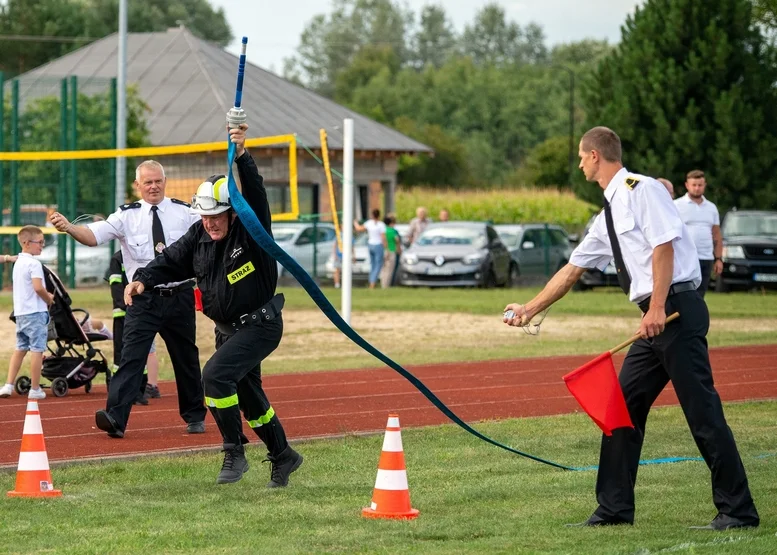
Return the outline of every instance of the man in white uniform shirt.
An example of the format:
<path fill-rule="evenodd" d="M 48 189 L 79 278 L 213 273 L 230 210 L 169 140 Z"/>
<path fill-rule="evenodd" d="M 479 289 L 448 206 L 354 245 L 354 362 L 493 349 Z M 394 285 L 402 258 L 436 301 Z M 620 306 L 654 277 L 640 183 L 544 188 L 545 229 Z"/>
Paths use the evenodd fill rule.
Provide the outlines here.
<path fill-rule="evenodd" d="M 719 214 L 717 206 L 704 197 L 706 182 L 704 172 L 700 170 L 693 170 L 687 174 L 685 185 L 687 194 L 674 201 L 683 221 L 690 231 L 692 239 L 697 249 L 702 278 L 702 282 L 698 290 L 702 296 L 706 293 L 712 272 L 719 276 L 723 271 L 722 252 L 723 248 Z"/>
<path fill-rule="evenodd" d="M 718 513 L 710 524 L 699 528 L 717 530 L 759 526 L 759 518 L 750 493 L 747 478 L 732 434 L 726 422 L 719 396 L 714 387 L 706 342 L 709 316 L 705 302 L 696 290 L 701 281 L 695 248 L 664 186 L 652 178 L 628 172 L 621 163 L 621 143 L 617 134 L 605 127 L 595 127 L 584 135 L 579 146 L 580 166 L 589 182 L 597 182 L 604 191 L 605 208 L 597 217 L 589 232 L 572 254 L 569 263 L 557 273 L 535 298 L 524 304 L 510 304 L 504 310 L 513 310 L 514 316 L 505 315 L 504 322 L 516 326 L 524 325 L 567 293 L 588 267 L 603 269 L 614 259 L 621 287 L 643 312 L 639 332 L 641 336 L 631 347 L 623 363 L 619 378 L 634 429 L 625 427 L 614 430 L 611 436 L 603 436 L 596 488 L 598 507 L 590 518 L 578 525 L 589 526 L 634 524 L 634 490 L 648 414 L 652 404 L 671 379 L 694 439 L 711 471 L 714 503 Z M 679 318 L 666 325 L 666 316 L 679 311 Z"/>
<path fill-rule="evenodd" d="M 187 424 L 187 433 L 204 433 L 206 412 L 198 351 L 195 341 L 195 311 L 193 281 L 160 285 L 137 297 L 126 313 L 120 366 L 110 383 L 106 408 L 96 412 L 96 426 L 115 438 L 123 437 L 132 407 L 141 383 L 148 353 L 155 337 L 158 332 L 168 348 L 176 379 L 180 415 Z M 69 234 L 82 244 L 93 247 L 117 238 L 120 242 L 127 279 L 132 282 L 136 270 L 144 267 L 168 246 L 185 234 L 191 225 L 200 219 L 185 202 L 165 197 L 166 176 L 160 163 L 149 160 L 140 164 L 136 170 L 135 186 L 141 197 L 141 201 L 123 205 L 106 220 L 83 226 L 74 226 L 57 211 L 49 218 L 58 230 Z"/>

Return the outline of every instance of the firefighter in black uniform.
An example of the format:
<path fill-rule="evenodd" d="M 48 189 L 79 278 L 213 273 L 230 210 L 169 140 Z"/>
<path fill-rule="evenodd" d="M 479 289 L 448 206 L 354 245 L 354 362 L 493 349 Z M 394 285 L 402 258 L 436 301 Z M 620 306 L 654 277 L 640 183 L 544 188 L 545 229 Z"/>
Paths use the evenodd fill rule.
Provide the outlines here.
<path fill-rule="evenodd" d="M 227 179 L 221 175 L 212 177 L 200 185 L 192 202 L 192 210 L 200 214 L 203 220 L 192 226 L 186 234 L 135 274 L 134 280 L 126 287 L 125 300 L 131 306 L 134 296 L 160 283 L 196 278 L 202 297 L 203 313 L 216 323 L 216 351 L 203 368 L 203 380 L 206 402 L 223 436 L 224 462 L 216 483 L 237 482 L 249 468 L 243 447 L 248 441 L 242 432 L 241 409 L 249 425 L 268 448 L 268 460 L 272 463 L 270 487 L 282 487 L 288 484 L 289 475 L 302 464 L 303 457 L 289 445 L 279 419 L 263 391 L 261 379 L 261 362 L 280 344 L 283 328 L 281 312 L 285 298 L 276 294 L 277 262 L 258 246 L 232 209 L 229 198 Z M 251 156 L 244 147 L 247 124 L 229 131 L 231 141 L 236 144 L 236 161 L 243 195 L 265 229 L 271 234 L 271 214 L 263 181 Z"/>

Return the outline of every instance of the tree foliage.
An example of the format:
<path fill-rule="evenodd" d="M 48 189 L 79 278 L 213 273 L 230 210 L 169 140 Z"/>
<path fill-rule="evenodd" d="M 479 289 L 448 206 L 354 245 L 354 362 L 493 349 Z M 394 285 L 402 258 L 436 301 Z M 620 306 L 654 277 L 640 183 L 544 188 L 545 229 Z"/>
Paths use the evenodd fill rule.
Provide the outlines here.
<path fill-rule="evenodd" d="M 777 119 L 777 67 L 774 54 L 754 22 L 751 3 L 747 0 L 649 0 L 625 25 L 622 42 L 616 51 L 601 64 L 586 94 L 589 125 L 607 125 L 619 133 L 623 142 L 625 164 L 634 171 L 664 176 L 675 182 L 682 182 L 686 171 L 699 168 L 706 172 L 710 183 L 709 194 L 721 208 L 767 206 L 777 203 L 777 131 L 774 124 Z M 601 196 L 591 185 L 578 188 L 583 197 Z"/>
<path fill-rule="evenodd" d="M 21 151 L 60 151 L 61 105 L 59 97 L 47 96 L 35 99 L 25 106 L 19 117 L 19 146 Z M 105 93 L 88 95 L 79 93 L 77 99 L 77 115 L 76 126 L 77 148 L 84 150 L 114 148 L 113 140 L 111 94 L 107 90 Z M 104 210 L 106 203 L 106 191 L 111 191 L 113 186 L 107 174 L 111 161 L 104 159 L 94 160 L 79 160 L 74 163 L 78 177 L 79 205 L 83 211 Z M 56 203 L 56 189 L 60 181 L 61 166 L 59 162 L 30 161 L 18 163 L 18 178 L 23 187 L 29 186 L 45 191 L 48 197 L 38 197 L 35 202 Z M 150 133 L 144 121 L 150 110 L 135 86 L 129 86 L 127 92 L 127 148 L 146 146 L 150 145 Z M 6 101 L 5 136 L 7 142 L 5 146 L 9 146 L 11 134 L 10 102 Z M 127 182 L 131 183 L 134 178 L 134 168 L 127 168 Z"/>
<path fill-rule="evenodd" d="M 389 51 L 402 64 L 410 58 L 405 38 L 406 31 L 412 20 L 412 14 L 390 0 L 334 0 L 332 14 L 315 16 L 302 33 L 296 55 L 284 63 L 284 75 L 292 80 L 300 82 L 326 96 L 333 98 L 339 73 L 350 65 L 362 47 L 372 45 L 378 51 Z"/>
<path fill-rule="evenodd" d="M 425 5 L 417 17 L 396 0 L 336 0 L 332 14 L 316 16 L 304 30 L 296 57 L 287 61 L 285 75 L 379 122 L 401 129 L 422 142 L 445 150 L 433 157 L 404 158 L 399 176 L 404 184 L 472 186 L 508 184 L 528 153 L 539 143 L 570 132 L 569 102 L 571 91 L 570 71 L 584 72 L 610 50 L 606 42 L 590 40 L 547 49 L 541 28 L 533 23 L 522 25 L 508 18 L 503 8 L 494 2 L 482 7 L 458 35 L 441 5 Z M 582 119 L 582 108 L 576 98 L 574 126 Z M 375 21 L 387 21 L 378 36 Z"/>
<path fill-rule="evenodd" d="M 18 37 L 40 36 L 40 40 L 25 40 L 0 37 L 0 70 L 12 76 L 28 71 L 118 30 L 118 0 L 6 0 L 0 3 L 0 35 L 12 35 Z M 161 31 L 183 24 L 195 35 L 224 46 L 230 43 L 233 37 L 222 8 L 214 9 L 207 0 L 132 0 L 128 5 L 128 32 L 148 32 Z"/>
<path fill-rule="evenodd" d="M 507 20 L 504 8 L 495 3 L 489 3 L 478 12 L 472 25 L 466 26 L 461 39 L 461 51 L 466 56 L 470 56 L 477 64 L 494 64 L 501 65 L 505 64 L 539 62 L 544 61 L 547 57 L 547 49 L 544 43 L 544 36 L 541 28 L 535 24 L 528 24 L 524 30 L 517 22 Z"/>

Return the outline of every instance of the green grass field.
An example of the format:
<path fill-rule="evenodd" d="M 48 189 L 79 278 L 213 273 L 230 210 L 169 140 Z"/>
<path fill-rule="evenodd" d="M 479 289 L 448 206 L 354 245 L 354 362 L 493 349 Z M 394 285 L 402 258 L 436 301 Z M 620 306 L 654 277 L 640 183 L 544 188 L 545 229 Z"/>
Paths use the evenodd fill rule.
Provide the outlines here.
<path fill-rule="evenodd" d="M 285 491 L 265 490 L 270 468 L 260 463 L 264 453 L 254 446 L 248 450 L 252 468 L 241 483 L 222 487 L 215 484 L 222 457 L 216 453 L 54 467 L 54 485 L 65 493 L 62 498 L 45 500 L 6 499 L 0 502 L 0 553 L 438 553 L 542 553 L 651 555 L 655 553 L 732 554 L 777 553 L 777 473 L 774 437 L 777 430 L 777 401 L 727 405 L 727 416 L 739 444 L 763 522 L 758 530 L 715 533 L 688 530 L 688 526 L 708 523 L 714 516 L 707 468 L 702 462 L 643 466 L 637 488 L 637 525 L 596 530 L 564 528 L 563 523 L 581 521 L 593 511 L 595 471 L 564 472 L 497 450 L 451 425 L 403 431 L 412 503 L 422 514 L 413 522 L 370 521 L 360 517 L 360 509 L 370 503 L 383 436 L 353 437 L 296 444 L 307 460 Z M 386 291 L 354 290 L 354 312 L 406 316 L 435 312 L 446 322 L 465 322 L 468 315 L 498 315 L 506 302 L 529 299 L 538 289 L 452 291 L 394 289 Z M 576 415 L 478 423 L 479 430 L 516 448 L 566 465 L 587 466 L 597 463 L 599 434 L 587 417 Z M 777 296 L 754 294 L 709 295 L 707 299 L 713 318 L 724 322 L 723 330 L 710 335 L 711 346 L 774 342 L 774 332 L 754 331 L 755 326 L 774 321 Z M 402 349 L 402 362 L 478 359 L 597 352 L 613 345 L 613 336 L 585 342 L 572 335 L 555 341 L 541 335 L 517 350 L 509 345 L 477 348 Z M 651 413 L 643 458 L 698 455 L 679 408 L 660 408 Z M 567 318 L 639 317 L 636 309 L 614 290 L 571 294 L 556 305 L 544 325 Z M 107 289 L 72 291 L 74 304 L 99 312 L 111 311 Z M 314 368 L 376 366 L 374 359 L 338 352 Z M 285 287 L 288 312 L 311 310 L 314 306 L 300 288 Z M 0 472 L 0 489 L 13 490 L 14 472 Z M 270 365 L 265 368 L 273 373 L 294 370 L 293 364 Z M 10 295 L 1 294 L 0 310 L 9 311 Z M 327 288 L 328 297 L 339 308 L 339 292 Z"/>
<path fill-rule="evenodd" d="M 218 453 L 53 468 L 54 485 L 63 491 L 63 498 L 44 500 L 4 499 L 0 504 L 0 553 L 110 553 L 501 553 L 636 554 L 672 553 L 715 554 L 763 554 L 777 551 L 777 467 L 773 458 L 777 401 L 727 405 L 727 415 L 738 442 L 763 523 L 758 530 L 721 532 L 689 531 L 691 525 L 706 524 L 715 514 L 711 499 L 708 470 L 702 462 L 642 466 L 637 487 L 637 525 L 604 529 L 569 529 L 563 524 L 586 519 L 594 508 L 594 471 L 566 472 L 520 458 L 479 441 L 452 425 L 402 431 L 412 505 L 422 512 L 413 522 L 363 520 L 359 512 L 371 499 L 383 436 L 353 437 L 295 444 L 307 459 L 286 490 L 265 490 L 270 470 L 260 463 L 263 453 L 255 446 L 247 451 L 252 468 L 238 485 L 215 485 L 221 459 Z M 599 439 L 595 426 L 583 415 L 562 416 L 479 423 L 480 430 L 521 450 L 566 464 L 581 466 L 596 465 Z M 698 455 L 679 408 L 660 408 L 651 413 L 643 458 Z M 0 488 L 13 489 L 13 473 L 0 473 Z"/>

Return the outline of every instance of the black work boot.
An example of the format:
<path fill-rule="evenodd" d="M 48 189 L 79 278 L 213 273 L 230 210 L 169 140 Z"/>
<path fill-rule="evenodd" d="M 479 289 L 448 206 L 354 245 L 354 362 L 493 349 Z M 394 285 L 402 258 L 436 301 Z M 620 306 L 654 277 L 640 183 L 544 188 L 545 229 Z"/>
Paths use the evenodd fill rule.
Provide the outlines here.
<path fill-rule="evenodd" d="M 245 472 L 249 470 L 249 465 L 245 457 L 244 449 L 242 445 L 224 444 L 222 452 L 225 452 L 222 468 L 217 479 L 217 484 L 232 483 L 239 481 Z"/>
<path fill-rule="evenodd" d="M 267 486 L 268 488 L 287 487 L 290 474 L 299 468 L 303 461 L 302 455 L 293 450 L 291 446 L 287 446 L 279 455 L 273 456 L 268 454 L 267 458 L 264 462 L 271 462 L 271 479 Z"/>

